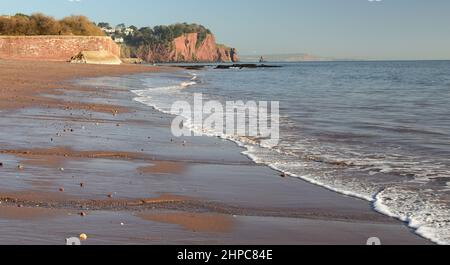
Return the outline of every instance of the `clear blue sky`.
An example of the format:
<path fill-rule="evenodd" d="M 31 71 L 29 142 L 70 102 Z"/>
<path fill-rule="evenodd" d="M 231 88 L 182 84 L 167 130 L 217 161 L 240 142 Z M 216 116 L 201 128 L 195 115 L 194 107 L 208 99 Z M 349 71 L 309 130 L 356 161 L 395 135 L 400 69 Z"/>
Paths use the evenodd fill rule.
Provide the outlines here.
<path fill-rule="evenodd" d="M 84 14 L 96 22 L 105 21 L 117 24 L 121 22 L 142 26 L 183 22 L 194 22 L 204 24 L 214 32 L 219 41 L 238 48 L 241 54 L 311 53 L 316 55 L 340 58 L 405 59 L 450 59 L 450 0 L 383 0 L 379 2 L 364 0 L 125 0 L 15 0 L 0 2 L 0 12 L 5 14 L 43 12 L 59 18 L 72 14 Z"/>

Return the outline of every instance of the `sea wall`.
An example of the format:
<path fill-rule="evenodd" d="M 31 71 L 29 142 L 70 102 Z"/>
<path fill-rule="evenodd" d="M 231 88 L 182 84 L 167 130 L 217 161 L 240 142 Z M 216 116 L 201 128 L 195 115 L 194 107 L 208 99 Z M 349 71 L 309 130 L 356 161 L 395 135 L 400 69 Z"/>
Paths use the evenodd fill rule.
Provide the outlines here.
<path fill-rule="evenodd" d="M 110 37 L 96 36 L 0 36 L 0 59 L 27 60 L 67 61 L 82 51 L 107 51 L 119 57 L 120 57 L 120 48 Z"/>

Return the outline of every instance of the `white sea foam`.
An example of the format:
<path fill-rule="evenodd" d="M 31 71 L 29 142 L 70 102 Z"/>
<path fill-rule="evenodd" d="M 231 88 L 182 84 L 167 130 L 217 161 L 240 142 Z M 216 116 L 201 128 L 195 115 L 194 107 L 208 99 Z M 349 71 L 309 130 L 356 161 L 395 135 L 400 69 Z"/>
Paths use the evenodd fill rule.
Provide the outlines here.
<path fill-rule="evenodd" d="M 407 188 L 393 187 L 379 192 L 376 196 L 374 206 L 377 211 L 384 214 L 401 220 L 408 223 L 409 227 L 415 229 L 416 233 L 435 242 L 435 243 L 444 245 L 449 244 L 450 236 L 450 223 L 447 221 L 450 220 L 450 212 L 447 206 L 437 201 L 433 201 L 433 197 L 423 192 L 419 193 L 416 191 L 408 190 Z M 432 190 L 428 190 L 428 192 L 433 192 Z"/>
<path fill-rule="evenodd" d="M 179 85 L 183 88 L 184 88 L 198 84 L 194 81 L 190 81 L 192 82 L 183 82 Z"/>
<path fill-rule="evenodd" d="M 284 163 L 263 161 L 255 152 L 253 154 L 250 147 L 248 152 L 243 152 L 256 162 L 267 164 L 274 169 L 294 177 L 300 178 L 313 184 L 321 186 L 333 191 L 346 195 L 364 199 L 373 203 L 374 209 L 381 213 L 408 223 L 409 227 L 414 228 L 417 234 L 438 244 L 449 244 L 450 240 L 450 212 L 448 208 L 445 204 L 430 200 L 432 196 L 425 197 L 424 193 L 402 191 L 397 187 L 383 190 L 372 197 L 373 191 L 365 187 L 357 186 L 361 183 L 343 183 L 338 180 L 332 181 L 326 178 L 321 178 L 316 175 L 300 175 L 296 174 L 297 170 L 292 170 L 294 166 Z"/>

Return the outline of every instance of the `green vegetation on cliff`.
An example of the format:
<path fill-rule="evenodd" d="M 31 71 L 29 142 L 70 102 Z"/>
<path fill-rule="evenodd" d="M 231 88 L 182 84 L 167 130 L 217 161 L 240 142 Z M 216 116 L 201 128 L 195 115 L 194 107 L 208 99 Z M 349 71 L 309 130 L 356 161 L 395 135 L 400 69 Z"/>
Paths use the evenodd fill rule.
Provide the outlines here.
<path fill-rule="evenodd" d="M 133 46 L 148 45 L 163 44 L 167 44 L 171 43 L 174 39 L 188 33 L 198 33 L 200 42 L 201 42 L 206 38 L 207 34 L 211 34 L 210 30 L 201 25 L 196 24 L 179 23 L 167 26 L 162 25 L 156 26 L 152 28 L 148 27 L 144 27 L 138 30 L 131 35 L 125 36 L 125 40 L 128 45 Z"/>
<path fill-rule="evenodd" d="M 44 15 L 40 13 L 37 13 L 30 16 L 22 14 L 17 14 L 13 16 L 0 16 L 0 35 L 10 35 L 14 36 L 29 35 L 69 35 L 92 36 L 103 36 L 105 35 L 103 31 L 87 18 L 83 16 L 72 16 L 57 20 L 52 17 Z"/>
<path fill-rule="evenodd" d="M 125 43 L 129 48 L 130 52 L 133 54 L 139 49 L 146 49 L 153 50 L 158 47 L 165 47 L 169 48 L 173 40 L 185 34 L 192 33 L 198 33 L 198 40 L 197 44 L 200 45 L 206 38 L 208 34 L 212 34 L 210 30 L 203 26 L 197 24 L 177 23 L 169 26 L 161 25 L 153 27 L 144 27 L 137 30 L 132 34 L 127 35 L 123 36 Z"/>

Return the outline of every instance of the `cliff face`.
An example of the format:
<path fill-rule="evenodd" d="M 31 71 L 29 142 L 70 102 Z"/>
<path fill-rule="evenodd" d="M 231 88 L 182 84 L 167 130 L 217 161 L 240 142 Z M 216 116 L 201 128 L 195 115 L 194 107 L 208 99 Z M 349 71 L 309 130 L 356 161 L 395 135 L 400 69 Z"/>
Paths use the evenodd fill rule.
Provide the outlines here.
<path fill-rule="evenodd" d="M 199 34 L 195 33 L 189 33 L 175 39 L 173 41 L 169 47 L 156 47 L 150 50 L 141 49 L 138 54 L 141 58 L 149 62 L 237 62 L 239 59 L 236 50 L 233 48 L 229 48 L 223 45 L 217 45 L 215 38 L 212 34 L 208 34 L 203 40 L 199 40 Z"/>

